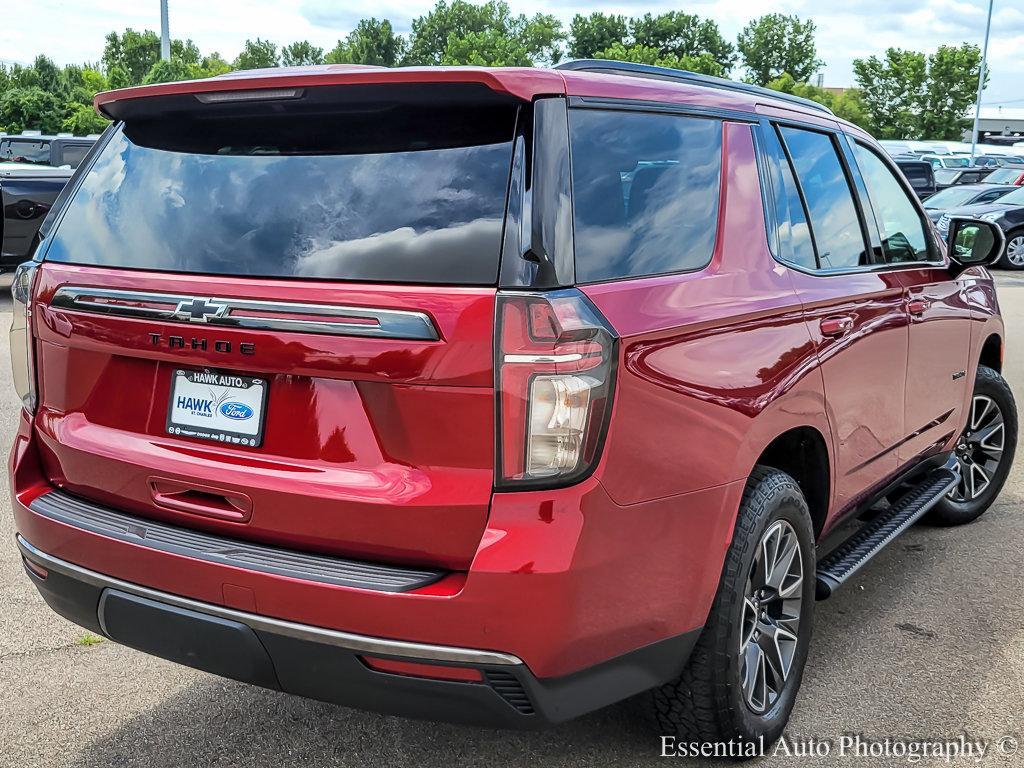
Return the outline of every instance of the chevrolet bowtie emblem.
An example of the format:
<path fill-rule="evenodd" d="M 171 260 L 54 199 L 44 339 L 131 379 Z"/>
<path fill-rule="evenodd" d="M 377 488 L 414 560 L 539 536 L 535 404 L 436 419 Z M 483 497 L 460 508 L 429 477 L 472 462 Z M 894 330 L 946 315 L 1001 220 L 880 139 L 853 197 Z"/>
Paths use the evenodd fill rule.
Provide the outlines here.
<path fill-rule="evenodd" d="M 176 318 L 192 322 L 205 323 L 212 317 L 225 317 L 230 309 L 227 305 L 216 303 L 208 299 L 196 297 L 179 303 L 174 313 Z"/>

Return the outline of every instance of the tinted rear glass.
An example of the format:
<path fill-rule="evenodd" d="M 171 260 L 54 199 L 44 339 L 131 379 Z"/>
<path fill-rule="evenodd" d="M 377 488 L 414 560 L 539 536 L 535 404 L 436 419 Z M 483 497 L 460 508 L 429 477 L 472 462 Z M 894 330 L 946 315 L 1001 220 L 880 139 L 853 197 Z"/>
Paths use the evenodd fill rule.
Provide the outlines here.
<path fill-rule="evenodd" d="M 721 169 L 722 125 L 718 120 L 666 114 L 580 109 L 570 111 L 571 156 L 577 281 L 588 282 L 699 269 L 711 261 L 717 227 Z"/>
<path fill-rule="evenodd" d="M 279 117 L 122 126 L 114 132 L 70 202 L 45 258 L 51 261 L 189 273 L 428 283 L 495 284 L 516 117 L 512 107 L 490 108 L 478 114 L 422 107 L 375 112 L 296 118 Z"/>
<path fill-rule="evenodd" d="M 31 164 L 48 165 L 50 161 L 50 142 L 25 140 L 0 139 L 0 162 L 8 161 Z"/>

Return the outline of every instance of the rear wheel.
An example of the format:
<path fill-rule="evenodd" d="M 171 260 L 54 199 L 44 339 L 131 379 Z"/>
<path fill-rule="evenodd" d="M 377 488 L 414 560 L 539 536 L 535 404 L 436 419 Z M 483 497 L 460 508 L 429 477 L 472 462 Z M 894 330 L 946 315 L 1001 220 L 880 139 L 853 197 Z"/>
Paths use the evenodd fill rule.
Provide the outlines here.
<path fill-rule="evenodd" d="M 814 536 L 808 508 L 799 486 L 789 475 L 768 467 L 757 467 L 748 480 L 715 601 L 702 634 L 684 672 L 677 679 L 651 692 L 649 705 L 661 734 L 707 743 L 731 741 L 753 742 L 762 737 L 767 745 L 782 735 L 799 689 L 810 640 L 814 602 Z"/>
<path fill-rule="evenodd" d="M 1004 252 L 998 263 L 1005 268 L 1015 270 L 1024 269 L 1024 229 L 1019 229 L 1011 232 L 1007 235 L 1007 240 Z"/>
<path fill-rule="evenodd" d="M 1017 442 L 1017 413 L 1012 393 L 1007 383 L 997 371 L 981 365 L 978 370 L 966 425 L 956 444 L 955 453 L 961 476 L 957 486 L 930 511 L 928 520 L 939 524 L 956 525 L 973 521 L 989 508 L 1003 487 L 1011 466 Z"/>

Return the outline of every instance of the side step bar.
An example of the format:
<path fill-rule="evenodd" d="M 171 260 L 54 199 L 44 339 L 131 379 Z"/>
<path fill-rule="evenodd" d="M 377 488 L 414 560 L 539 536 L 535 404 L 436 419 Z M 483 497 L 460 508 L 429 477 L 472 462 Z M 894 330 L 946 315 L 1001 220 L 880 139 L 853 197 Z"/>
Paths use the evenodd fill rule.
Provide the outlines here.
<path fill-rule="evenodd" d="M 920 518 L 954 488 L 959 480 L 958 472 L 947 465 L 925 475 L 918 485 L 910 491 L 879 517 L 866 525 L 817 564 L 816 593 L 819 600 L 829 597 L 833 591 L 850 578 L 872 558 Z"/>

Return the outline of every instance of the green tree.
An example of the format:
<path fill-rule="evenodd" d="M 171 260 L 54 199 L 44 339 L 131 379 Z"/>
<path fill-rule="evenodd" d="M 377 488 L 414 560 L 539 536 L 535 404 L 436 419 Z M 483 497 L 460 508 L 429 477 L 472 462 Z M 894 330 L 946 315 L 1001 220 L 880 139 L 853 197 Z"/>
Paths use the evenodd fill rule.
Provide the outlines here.
<path fill-rule="evenodd" d="M 745 67 L 751 80 L 763 86 L 787 72 L 798 82 L 806 82 L 823 64 L 817 57 L 815 38 L 816 25 L 812 20 L 802 21 L 799 17 L 774 13 L 752 20 L 739 34 L 738 47 Z"/>
<path fill-rule="evenodd" d="M 118 68 L 118 83 L 123 81 L 125 85 L 140 85 L 147 76 L 155 63 L 160 60 L 160 39 L 157 33 L 151 30 L 138 31 L 128 28 L 120 35 L 116 32 L 110 32 L 106 37 L 101 63 L 108 77 L 113 81 L 113 69 Z M 191 40 L 171 39 L 171 60 L 188 65 L 199 65 L 201 55 L 198 46 Z"/>
<path fill-rule="evenodd" d="M 303 66 L 324 64 L 324 52 L 322 48 L 315 46 L 307 40 L 294 42 L 281 49 L 281 61 L 283 66 Z"/>
<path fill-rule="evenodd" d="M 928 76 L 922 98 L 918 130 L 920 135 L 929 139 L 960 140 L 968 124 L 967 117 L 968 109 L 975 103 L 977 86 L 981 65 L 981 51 L 976 45 L 964 44 L 958 47 L 942 46 L 928 58 Z"/>
<path fill-rule="evenodd" d="M 924 98 L 928 76 L 926 54 L 918 52 L 889 48 L 882 60 L 875 56 L 853 60 L 855 78 L 861 91 L 869 128 L 873 134 L 880 138 L 920 138 L 919 112 Z"/>
<path fill-rule="evenodd" d="M 568 54 L 572 59 L 593 58 L 599 51 L 606 51 L 616 44 L 626 45 L 628 36 L 628 23 L 625 16 L 595 12 L 587 16 L 576 14 L 570 25 Z"/>
<path fill-rule="evenodd" d="M 669 12 L 655 16 L 649 13 L 631 20 L 630 27 L 633 44 L 657 49 L 662 57 L 672 57 L 697 59 L 706 54 L 716 61 L 722 74 L 727 74 L 737 59 L 735 47 L 722 36 L 716 23 L 712 20 L 681 12 Z"/>
<path fill-rule="evenodd" d="M 107 119 L 98 114 L 91 105 L 72 104 L 61 124 L 61 129 L 79 136 L 91 134 L 101 133 L 109 123 Z"/>
<path fill-rule="evenodd" d="M 257 38 L 256 40 L 246 40 L 242 51 L 235 60 L 234 65 L 236 69 L 244 70 L 275 67 L 279 66 L 278 48 L 274 43 Z"/>
<path fill-rule="evenodd" d="M 0 129 L 9 133 L 19 133 L 24 130 L 39 130 L 45 133 L 54 133 L 61 130 L 64 113 L 64 105 L 58 97 L 37 86 L 32 86 L 25 88 L 9 88 L 0 97 Z"/>
<path fill-rule="evenodd" d="M 452 33 L 449 37 L 448 44 L 441 58 L 441 65 L 506 66 L 532 66 L 530 54 L 523 42 L 515 38 L 506 36 L 496 29 L 489 29 L 482 32 L 472 32 L 460 37 Z"/>
<path fill-rule="evenodd" d="M 396 67 L 405 54 L 407 46 L 406 39 L 395 33 L 389 20 L 361 19 L 355 29 L 331 51 L 325 57 L 326 63 L 343 64 L 360 64 Z"/>
<path fill-rule="evenodd" d="M 38 87 L 62 100 L 70 96 L 71 87 L 65 72 L 46 56 L 40 55 L 35 58 L 32 67 L 36 73 L 36 82 Z"/>
<path fill-rule="evenodd" d="M 504 37 L 509 41 L 501 45 L 505 50 L 502 56 L 509 55 L 520 45 L 524 48 L 531 62 L 557 62 L 561 55 L 560 44 L 563 38 L 560 22 L 551 15 L 539 14 L 529 18 L 522 14 L 512 15 L 506 0 L 491 0 L 481 5 L 475 5 L 465 0 L 439 0 L 433 10 L 413 21 L 409 49 L 402 63 L 414 65 L 433 65 L 453 62 L 460 53 L 482 55 L 485 50 L 495 51 L 496 37 Z"/>
<path fill-rule="evenodd" d="M 172 82 L 193 79 L 197 76 L 198 65 L 190 65 L 180 61 L 172 59 L 171 61 L 159 60 L 155 62 L 143 80 L 144 85 Z"/>
<path fill-rule="evenodd" d="M 848 121 L 866 128 L 868 124 L 862 101 L 861 92 L 857 89 L 847 89 L 839 93 L 835 93 L 808 83 L 798 82 L 786 72 L 780 77 L 766 84 L 768 88 L 812 100 L 822 104 L 831 109 L 836 116 Z"/>
<path fill-rule="evenodd" d="M 220 75 L 232 71 L 232 66 L 218 52 L 214 52 L 202 58 L 199 65 L 200 72 L 202 77 L 210 77 Z"/>
<path fill-rule="evenodd" d="M 615 43 L 607 49 L 595 52 L 592 58 L 614 60 L 638 63 L 683 70 L 719 77 L 724 76 L 725 72 L 721 64 L 710 53 L 703 53 L 697 56 L 678 56 L 672 53 L 665 54 L 655 47 L 638 44 L 627 47 L 621 43 Z"/>

